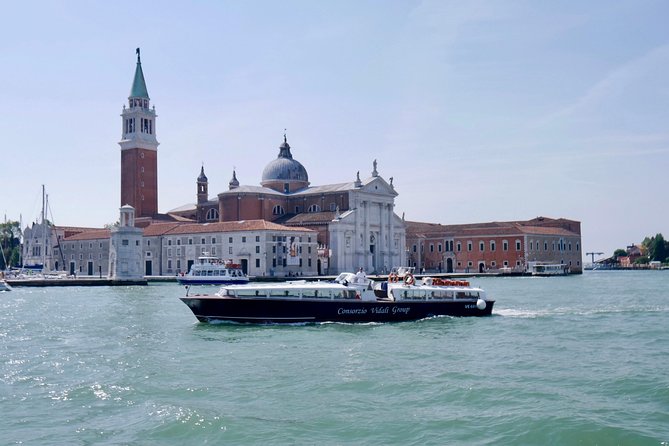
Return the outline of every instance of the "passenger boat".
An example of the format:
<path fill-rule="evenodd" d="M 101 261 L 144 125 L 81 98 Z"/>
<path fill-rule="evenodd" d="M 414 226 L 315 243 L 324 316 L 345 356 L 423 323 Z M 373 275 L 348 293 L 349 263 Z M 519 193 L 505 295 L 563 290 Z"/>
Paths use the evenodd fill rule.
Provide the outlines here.
<path fill-rule="evenodd" d="M 533 276 L 553 276 L 568 275 L 570 271 L 568 265 L 564 264 L 553 264 L 538 262 L 530 262 L 530 271 Z"/>
<path fill-rule="evenodd" d="M 487 300 L 485 291 L 462 281 L 442 281 L 427 277 L 417 284 L 410 268 L 390 274 L 388 281 L 374 286 L 374 282 L 361 273 L 342 273 L 333 281 L 308 282 L 304 280 L 281 283 L 254 283 L 246 285 L 226 285 L 213 295 L 188 295 L 180 298 L 190 309 L 200 322 L 282 323 L 344 322 L 349 323 L 372 322 L 394 322 L 416 320 L 436 316 L 485 316 L 491 314 L 495 300 Z"/>
<path fill-rule="evenodd" d="M 225 261 L 205 253 L 203 256 L 199 257 L 197 263 L 194 263 L 188 273 L 177 276 L 177 281 L 181 284 L 189 285 L 224 284 L 245 284 L 249 282 L 249 278 L 243 271 L 240 264 L 233 263 L 231 260 Z"/>

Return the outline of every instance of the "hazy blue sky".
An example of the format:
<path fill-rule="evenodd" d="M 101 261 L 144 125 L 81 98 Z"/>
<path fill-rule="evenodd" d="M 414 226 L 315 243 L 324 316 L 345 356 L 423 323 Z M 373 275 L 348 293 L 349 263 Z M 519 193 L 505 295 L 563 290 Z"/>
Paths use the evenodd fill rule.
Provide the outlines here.
<path fill-rule="evenodd" d="M 120 203 L 120 113 L 129 93 L 135 67 L 135 47 L 140 47 L 149 94 L 158 114 L 159 209 L 164 212 L 195 200 L 195 181 L 203 162 L 212 195 L 226 189 L 234 166 L 241 184 L 259 185 L 263 167 L 277 156 L 285 127 L 294 157 L 306 167 L 312 185 L 345 182 L 370 175 L 374 158 L 383 178 L 395 177 L 397 214 L 413 220 L 447 224 L 528 219 L 538 216 L 563 217 L 582 221 L 583 250 L 611 252 L 660 231 L 669 236 L 668 176 L 669 172 L 669 1 L 298 1 L 96 2 L 58 1 L 3 3 L 0 33 L 0 77 L 1 187 L 0 212 L 26 223 L 39 215 L 41 183 L 47 187 L 56 225 L 99 226 L 117 220 Z"/>

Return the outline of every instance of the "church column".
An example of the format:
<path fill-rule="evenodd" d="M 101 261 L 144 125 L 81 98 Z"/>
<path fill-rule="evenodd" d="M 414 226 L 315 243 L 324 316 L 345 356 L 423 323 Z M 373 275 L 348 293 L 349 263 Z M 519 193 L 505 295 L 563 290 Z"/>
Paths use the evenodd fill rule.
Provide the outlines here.
<path fill-rule="evenodd" d="M 364 241 L 363 246 L 365 254 L 365 269 L 369 270 L 371 263 L 371 255 L 369 247 L 371 242 L 370 238 L 371 234 L 370 229 L 370 201 L 365 201 L 364 223 L 365 227 Z"/>
<path fill-rule="evenodd" d="M 388 221 L 388 254 L 387 256 L 388 268 L 392 268 L 394 260 L 393 254 L 394 250 L 394 242 L 393 219 L 393 212 L 392 203 L 386 203 L 386 214 Z"/>
<path fill-rule="evenodd" d="M 377 265 L 377 270 L 379 270 L 385 266 L 386 249 L 386 243 L 384 225 L 384 203 L 378 203 L 379 219 L 379 241 L 378 246 L 379 246 L 377 258 L 380 261 Z"/>

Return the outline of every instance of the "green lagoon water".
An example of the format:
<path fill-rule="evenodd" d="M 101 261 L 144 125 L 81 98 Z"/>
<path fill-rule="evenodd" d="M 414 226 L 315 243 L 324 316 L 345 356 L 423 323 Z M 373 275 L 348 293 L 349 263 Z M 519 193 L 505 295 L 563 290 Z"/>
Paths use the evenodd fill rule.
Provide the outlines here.
<path fill-rule="evenodd" d="M 0 295 L 0 445 L 185 445 L 214 444 L 497 445 L 666 445 L 669 441 L 669 271 L 587 272 L 580 276 L 552 278 L 483 278 L 472 280 L 497 300 L 492 318 L 439 318 L 399 324 L 274 326 L 206 325 L 198 323 L 188 308 L 177 299 L 184 291 L 176 283 L 124 288 L 18 288 Z"/>

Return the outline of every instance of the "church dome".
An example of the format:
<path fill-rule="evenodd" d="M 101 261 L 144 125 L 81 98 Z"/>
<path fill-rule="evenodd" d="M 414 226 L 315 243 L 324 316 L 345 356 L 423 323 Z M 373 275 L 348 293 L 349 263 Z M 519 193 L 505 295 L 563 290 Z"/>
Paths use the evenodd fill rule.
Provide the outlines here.
<path fill-rule="evenodd" d="M 304 186 L 308 185 L 308 175 L 306 170 L 302 164 L 293 158 L 290 151 L 290 147 L 284 134 L 284 141 L 280 147 L 280 152 L 277 158 L 269 163 L 263 171 L 261 184 L 265 185 L 274 182 L 293 182 L 306 183 Z"/>

